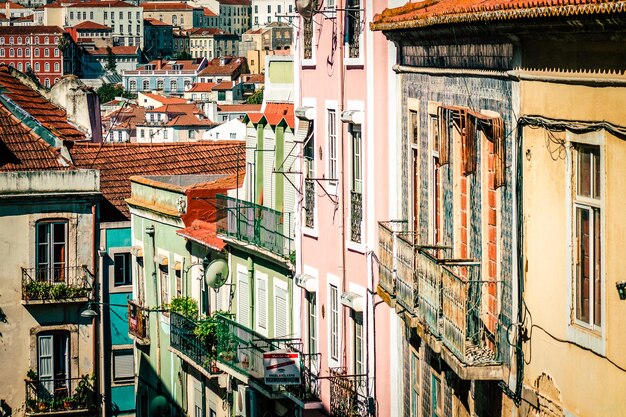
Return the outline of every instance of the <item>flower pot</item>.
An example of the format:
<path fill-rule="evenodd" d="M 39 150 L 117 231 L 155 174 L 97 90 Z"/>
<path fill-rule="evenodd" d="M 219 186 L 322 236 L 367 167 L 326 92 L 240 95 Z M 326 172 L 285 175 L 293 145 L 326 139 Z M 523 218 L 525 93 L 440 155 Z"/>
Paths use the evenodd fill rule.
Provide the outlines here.
<path fill-rule="evenodd" d="M 45 412 L 48 407 L 48 405 L 44 402 L 39 402 L 38 405 L 38 410 L 43 412 L 44 410 Z"/>

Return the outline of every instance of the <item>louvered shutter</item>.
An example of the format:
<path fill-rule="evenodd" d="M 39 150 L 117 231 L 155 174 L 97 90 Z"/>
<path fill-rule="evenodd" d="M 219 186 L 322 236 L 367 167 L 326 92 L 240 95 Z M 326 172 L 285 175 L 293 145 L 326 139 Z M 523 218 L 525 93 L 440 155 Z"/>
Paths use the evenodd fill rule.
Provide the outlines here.
<path fill-rule="evenodd" d="M 296 129 L 295 141 L 301 143 L 305 141 L 309 130 L 310 122 L 311 121 L 305 120 L 299 120 L 297 130 Z"/>
<path fill-rule="evenodd" d="M 284 338 L 290 336 L 289 328 L 288 305 L 287 290 L 279 286 L 275 286 L 275 300 L 274 304 L 275 316 L 275 324 L 274 337 L 279 338 Z"/>
<path fill-rule="evenodd" d="M 46 390 L 48 394 L 53 394 L 53 388 L 54 384 L 53 379 L 54 374 L 53 363 L 53 335 L 40 335 L 38 338 L 38 372 L 40 381 L 42 381 L 42 388 Z"/>
<path fill-rule="evenodd" d="M 257 322 L 257 327 L 267 332 L 267 279 L 257 279 L 261 277 L 257 277 L 256 283 L 257 285 L 257 298 L 256 302 Z"/>
<path fill-rule="evenodd" d="M 114 364 L 113 362 L 114 370 L 114 380 L 126 380 L 134 378 L 134 357 L 132 351 L 114 351 L 113 354 Z"/>
<path fill-rule="evenodd" d="M 199 380 L 194 380 L 194 417 L 204 417 L 204 406 L 202 384 Z"/>
<path fill-rule="evenodd" d="M 240 324 L 247 327 L 250 327 L 249 312 L 250 301 L 249 298 L 249 282 L 248 275 L 247 271 L 238 271 L 238 312 L 237 317 Z"/>
<path fill-rule="evenodd" d="M 274 174 L 273 172 L 275 165 L 275 137 L 267 137 L 271 134 L 265 129 L 263 141 L 263 149 L 268 152 L 263 152 L 263 206 L 267 207 L 274 208 L 274 204 L 276 192 L 276 182 L 278 174 Z"/>

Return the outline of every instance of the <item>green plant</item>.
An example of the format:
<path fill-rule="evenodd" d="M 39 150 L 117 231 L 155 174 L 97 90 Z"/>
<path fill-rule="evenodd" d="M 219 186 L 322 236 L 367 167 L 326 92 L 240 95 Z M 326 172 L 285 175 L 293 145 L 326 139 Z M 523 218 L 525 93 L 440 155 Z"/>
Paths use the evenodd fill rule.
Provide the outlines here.
<path fill-rule="evenodd" d="M 66 285 L 62 283 L 58 284 L 56 284 L 52 286 L 50 290 L 50 295 L 52 299 L 59 300 L 67 298 L 68 298 L 71 292 L 71 288 Z"/>
<path fill-rule="evenodd" d="M 50 298 L 52 288 L 52 284 L 44 281 L 38 281 L 34 280 L 27 283 L 24 287 L 24 294 L 26 299 L 32 299 L 41 300 Z"/>
<path fill-rule="evenodd" d="M 38 375 L 32 368 L 28 370 L 26 375 L 29 380 L 33 381 L 38 379 Z"/>
<path fill-rule="evenodd" d="M 30 412 L 34 412 L 38 411 L 38 402 L 34 399 L 27 399 L 25 403 L 26 407 L 26 410 Z"/>
<path fill-rule="evenodd" d="M 93 392 L 93 387 L 92 382 L 95 377 L 87 375 L 82 375 L 80 380 L 77 385 L 74 391 L 74 395 L 72 397 L 77 405 L 84 407 L 86 408 L 89 397 Z"/>
<path fill-rule="evenodd" d="M 171 300 L 169 306 L 169 310 L 180 314 L 185 317 L 193 320 L 197 319 L 198 315 L 198 306 L 197 301 L 190 297 L 176 297 Z"/>

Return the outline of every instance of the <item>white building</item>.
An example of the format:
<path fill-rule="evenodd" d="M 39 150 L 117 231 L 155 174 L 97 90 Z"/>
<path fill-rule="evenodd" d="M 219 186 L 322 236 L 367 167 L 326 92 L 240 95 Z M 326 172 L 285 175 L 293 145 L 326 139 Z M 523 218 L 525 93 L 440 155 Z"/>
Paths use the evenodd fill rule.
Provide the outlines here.
<path fill-rule="evenodd" d="M 251 26 L 251 11 L 250 0 L 219 0 L 219 20 L 220 28 L 226 32 L 238 35 L 240 35 L 247 31 Z"/>
<path fill-rule="evenodd" d="M 205 140 L 246 140 L 246 125 L 238 119 L 232 119 L 204 133 L 203 138 Z"/>
<path fill-rule="evenodd" d="M 270 23 L 279 21 L 292 23 L 293 17 L 285 15 L 293 15 L 295 11 L 294 8 L 294 2 L 285 0 L 251 0 L 252 10 L 252 27 L 264 26 Z"/>

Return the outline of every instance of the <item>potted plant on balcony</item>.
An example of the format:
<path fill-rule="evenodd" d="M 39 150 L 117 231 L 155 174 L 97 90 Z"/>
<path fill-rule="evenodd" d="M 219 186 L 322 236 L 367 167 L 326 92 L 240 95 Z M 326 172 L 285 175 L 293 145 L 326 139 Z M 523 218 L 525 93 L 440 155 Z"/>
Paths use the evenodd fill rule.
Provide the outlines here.
<path fill-rule="evenodd" d="M 82 375 L 80 380 L 75 388 L 74 393 L 72 397 L 75 402 L 75 406 L 82 408 L 87 408 L 88 401 L 93 392 L 93 387 L 91 382 L 95 377 L 87 375 Z"/>
<path fill-rule="evenodd" d="M 198 306 L 197 301 L 190 297 L 176 297 L 171 300 L 169 305 L 169 309 L 171 312 L 175 312 L 191 320 L 196 320 L 198 316 Z"/>
<path fill-rule="evenodd" d="M 70 396 L 63 399 L 63 403 L 64 409 L 69 410 L 75 409 L 76 407 L 76 400 L 71 396 Z"/>
<path fill-rule="evenodd" d="M 217 340 L 217 323 L 214 317 L 208 317 L 204 319 L 199 321 L 198 321 L 194 330 L 194 334 L 204 344 L 210 357 L 215 357 L 216 348 Z"/>

